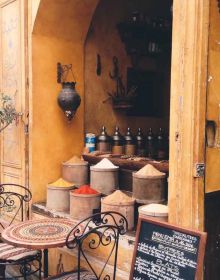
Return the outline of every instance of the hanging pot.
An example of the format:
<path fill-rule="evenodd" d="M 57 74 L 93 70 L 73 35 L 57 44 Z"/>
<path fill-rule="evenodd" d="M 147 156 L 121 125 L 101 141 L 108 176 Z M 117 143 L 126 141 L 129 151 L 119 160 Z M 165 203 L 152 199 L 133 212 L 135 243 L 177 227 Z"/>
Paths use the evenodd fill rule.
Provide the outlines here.
<path fill-rule="evenodd" d="M 69 121 L 72 119 L 75 114 L 77 109 L 79 106 L 81 102 L 81 99 L 75 88 L 76 83 L 74 82 L 63 82 L 62 85 L 62 89 L 59 94 L 57 100 L 60 107 L 64 112 Z"/>

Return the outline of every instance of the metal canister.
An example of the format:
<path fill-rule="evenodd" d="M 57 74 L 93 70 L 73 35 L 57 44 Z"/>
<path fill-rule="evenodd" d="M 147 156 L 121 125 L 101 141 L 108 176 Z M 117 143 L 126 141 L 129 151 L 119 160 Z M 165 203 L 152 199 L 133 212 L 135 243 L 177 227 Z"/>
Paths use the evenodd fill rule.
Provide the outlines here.
<path fill-rule="evenodd" d="M 135 138 L 136 138 L 136 154 L 139 156 L 146 156 L 146 152 L 145 143 L 146 141 L 141 129 L 142 128 L 138 128 L 138 130 L 137 134 Z"/>
<path fill-rule="evenodd" d="M 95 151 L 96 138 L 95 134 L 91 133 L 87 133 L 85 137 L 85 145 L 89 150 L 89 152 L 91 152 Z"/>
<path fill-rule="evenodd" d="M 124 139 L 122 135 L 120 134 L 119 129 L 116 125 L 114 136 L 113 134 L 112 139 L 112 153 L 115 154 L 123 154 L 124 152 Z"/>
<path fill-rule="evenodd" d="M 153 133 L 152 128 L 150 128 L 147 135 L 146 146 L 147 153 L 147 157 L 152 158 L 154 158 L 155 154 L 155 137 Z"/>
<path fill-rule="evenodd" d="M 129 129 L 128 127 L 127 132 L 124 138 L 125 138 L 125 155 L 130 155 L 128 156 L 135 155 L 136 150 L 135 139 L 132 134 L 130 128 Z"/>
<path fill-rule="evenodd" d="M 98 136 L 97 137 L 97 150 L 103 152 L 107 152 L 111 151 L 111 141 L 112 141 L 110 136 L 107 134 L 105 126 L 103 126 L 101 130 L 101 134 Z"/>

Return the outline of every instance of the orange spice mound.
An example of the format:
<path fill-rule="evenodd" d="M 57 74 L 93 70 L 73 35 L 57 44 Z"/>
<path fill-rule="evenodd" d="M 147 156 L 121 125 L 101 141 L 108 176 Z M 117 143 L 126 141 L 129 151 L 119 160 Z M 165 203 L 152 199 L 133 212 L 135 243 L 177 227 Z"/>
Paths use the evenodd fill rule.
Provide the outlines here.
<path fill-rule="evenodd" d="M 62 178 L 59 178 L 59 179 L 52 183 L 48 184 L 48 186 L 55 187 L 66 188 L 71 187 L 75 185 L 74 183 L 71 183 L 67 181 Z"/>
<path fill-rule="evenodd" d="M 100 193 L 90 187 L 90 185 L 84 185 L 80 187 L 80 188 L 73 191 L 71 192 L 78 194 L 86 194 L 84 195 L 89 194 L 96 194 Z"/>
<path fill-rule="evenodd" d="M 75 164 L 84 162 L 85 161 L 81 159 L 77 156 L 73 156 L 73 157 L 64 163 L 68 164 L 72 164 L 71 163 Z"/>

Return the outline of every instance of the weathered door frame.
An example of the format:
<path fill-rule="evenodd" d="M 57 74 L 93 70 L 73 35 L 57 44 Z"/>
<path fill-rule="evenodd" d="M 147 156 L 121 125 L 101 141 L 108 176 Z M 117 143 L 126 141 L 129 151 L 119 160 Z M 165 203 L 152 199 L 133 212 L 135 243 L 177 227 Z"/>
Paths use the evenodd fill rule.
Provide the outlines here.
<path fill-rule="evenodd" d="M 0 4 L 1 10 L 8 5 L 12 4 L 17 1 L 18 1 L 18 7 L 19 17 L 20 21 L 18 22 L 19 26 L 19 34 L 20 38 L 19 47 L 19 53 L 20 57 L 19 64 L 20 71 L 18 81 L 18 86 L 19 94 L 21 94 L 19 109 L 20 116 L 18 121 L 19 123 L 19 137 L 21 137 L 20 142 L 20 150 L 22 155 L 22 159 L 20 163 L 16 165 L 12 162 L 7 163 L 9 168 L 17 170 L 14 174 L 10 169 L 7 174 L 10 178 L 11 175 L 11 182 L 19 183 L 23 185 L 28 186 L 29 179 L 28 170 L 29 169 L 28 156 L 29 151 L 28 146 L 28 112 L 29 108 L 28 95 L 29 86 L 28 79 L 28 24 L 27 26 L 28 18 L 28 0 L 4 0 L 0 0 Z M 2 77 L 3 65 L 0 65 L 1 76 L 0 81 L 1 89 L 2 91 Z M 3 166 L 4 162 L 1 162 L 1 172 L 4 173 L 2 165 Z M 2 142 L 1 145 L 1 154 L 3 150 Z M 4 130 L 1 136 L 1 143 L 4 132 Z M 1 178 L 3 178 L 3 174 L 1 174 Z M 4 183 L 8 183 L 6 182 L 2 181 Z"/>
<path fill-rule="evenodd" d="M 204 177 L 196 177 L 196 163 L 205 163 L 205 128 L 206 106 L 207 73 L 209 10 L 209 0 L 194 0 L 186 1 L 174 0 L 173 5 L 173 33 L 172 56 L 171 81 L 171 100 L 170 123 L 170 150 L 169 183 L 169 221 L 176 224 L 192 228 L 204 230 Z"/>

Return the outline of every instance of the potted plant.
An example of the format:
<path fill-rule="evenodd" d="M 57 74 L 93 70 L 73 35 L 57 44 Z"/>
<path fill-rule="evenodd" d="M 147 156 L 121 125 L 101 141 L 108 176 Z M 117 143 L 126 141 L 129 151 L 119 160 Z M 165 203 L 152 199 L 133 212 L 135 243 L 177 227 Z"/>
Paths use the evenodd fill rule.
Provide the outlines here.
<path fill-rule="evenodd" d="M 116 85 L 116 90 L 111 93 L 109 92 L 107 93 L 109 97 L 105 100 L 102 102 L 104 103 L 108 100 L 112 100 L 112 105 L 114 109 L 120 109 L 127 110 L 132 108 L 134 104 L 135 99 L 137 95 L 137 86 L 134 86 L 129 89 L 126 90 L 122 80 L 122 77 L 119 72 L 118 59 L 118 58 L 114 56 L 113 59 L 113 73 L 109 73 L 110 78 L 115 81 Z"/>
<path fill-rule="evenodd" d="M 0 132 L 1 132 L 11 124 L 14 120 L 17 121 L 19 114 L 16 110 L 11 98 L 11 97 L 3 93 L 2 93 L 0 97 Z"/>

